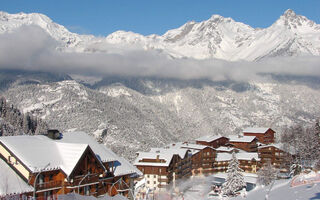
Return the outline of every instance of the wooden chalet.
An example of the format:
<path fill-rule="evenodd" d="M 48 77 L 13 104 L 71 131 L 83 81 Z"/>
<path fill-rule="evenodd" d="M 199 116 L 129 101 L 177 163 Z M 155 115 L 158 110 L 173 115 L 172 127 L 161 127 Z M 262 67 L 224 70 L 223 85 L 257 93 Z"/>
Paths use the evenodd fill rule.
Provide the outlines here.
<path fill-rule="evenodd" d="M 99 196 L 106 194 L 113 196 L 117 194 L 122 194 L 128 196 L 130 190 L 129 185 L 131 175 L 142 175 L 140 171 L 122 158 L 117 156 L 110 150 L 104 146 L 99 144 L 92 138 L 85 133 L 81 132 L 75 133 L 66 133 L 59 139 L 55 140 L 43 135 L 31 136 L 24 135 L 18 136 L 0 137 L 0 159 L 7 164 L 7 168 L 10 168 L 23 182 L 24 188 L 29 188 L 30 190 L 23 190 L 14 192 L 17 194 L 27 196 L 34 196 L 38 199 L 57 198 L 58 195 L 70 193 L 77 193 L 82 195 Z M 124 189 L 123 185 L 128 185 Z M 4 196 L 11 194 L 3 194 Z"/>
<path fill-rule="evenodd" d="M 146 182 L 144 187 L 141 192 L 145 192 L 150 189 L 157 192 L 165 191 L 171 187 L 171 184 L 175 184 L 175 180 L 189 177 L 191 174 L 191 155 L 189 150 L 185 149 L 172 149 L 158 148 L 154 148 L 149 152 L 137 152 L 138 156 L 133 164 L 144 174 L 144 178 Z M 137 180 L 140 181 L 141 177 Z"/>
<path fill-rule="evenodd" d="M 208 146 L 215 148 L 217 148 L 221 146 L 225 146 L 229 141 L 228 138 L 220 135 L 208 135 L 201 137 L 197 139 L 196 140 L 196 144 L 198 144 Z"/>
<path fill-rule="evenodd" d="M 248 152 L 257 152 L 257 140 L 255 136 L 250 136 L 234 135 L 230 135 L 229 138 L 229 144 L 236 148 L 241 149 Z"/>
<path fill-rule="evenodd" d="M 270 163 L 276 168 L 286 171 L 290 166 L 289 166 L 294 157 L 294 151 L 289 148 L 284 148 L 282 144 L 268 144 L 270 145 L 265 145 L 258 147 L 259 156 L 261 159 L 262 164 L 265 164 Z"/>
<path fill-rule="evenodd" d="M 190 150 L 190 151 L 192 155 L 191 159 L 192 167 L 192 175 L 210 174 L 214 173 L 213 162 L 214 164 L 216 154 L 216 150 L 213 148 L 209 146 L 202 145 L 185 142 L 183 143 L 177 143 L 169 145 L 167 148 L 175 148 L 186 149 Z"/>
<path fill-rule="evenodd" d="M 260 143 L 267 144 L 274 143 L 274 139 L 275 131 L 270 128 L 247 128 L 243 130 L 243 135 L 246 136 L 255 136 Z"/>

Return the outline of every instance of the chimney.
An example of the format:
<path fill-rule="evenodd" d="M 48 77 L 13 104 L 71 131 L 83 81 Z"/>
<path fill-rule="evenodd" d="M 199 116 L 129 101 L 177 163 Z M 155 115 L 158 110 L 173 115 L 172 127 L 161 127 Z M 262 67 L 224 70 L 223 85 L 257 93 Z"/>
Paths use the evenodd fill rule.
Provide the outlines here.
<path fill-rule="evenodd" d="M 48 137 L 54 140 L 61 139 L 62 135 L 59 130 L 55 129 L 50 129 L 48 130 L 47 131 L 47 137 Z"/>

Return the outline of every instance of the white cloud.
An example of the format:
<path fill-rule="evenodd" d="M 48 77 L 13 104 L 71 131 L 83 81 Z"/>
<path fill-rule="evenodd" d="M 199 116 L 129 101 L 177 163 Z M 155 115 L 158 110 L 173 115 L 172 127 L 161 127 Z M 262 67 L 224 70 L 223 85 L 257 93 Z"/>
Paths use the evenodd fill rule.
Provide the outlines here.
<path fill-rule="evenodd" d="M 230 62 L 213 59 L 202 60 L 190 59 L 173 59 L 166 55 L 155 51 L 134 48 L 127 50 L 120 49 L 116 50 L 117 46 L 111 45 L 107 48 L 113 48 L 113 51 L 109 51 L 106 47 L 106 53 L 72 53 L 56 50 L 58 43 L 40 28 L 35 26 L 24 26 L 14 32 L 0 35 L 0 68 L 13 69 L 22 69 L 63 72 L 72 74 L 93 75 L 144 76 L 152 76 L 166 78 L 191 79 L 206 78 L 214 80 L 224 80 L 228 79 L 235 80 L 249 80 L 259 78 L 259 73 L 289 74 L 292 75 L 315 76 L 320 77 L 320 57 L 277 58 L 265 60 L 261 62 Z"/>

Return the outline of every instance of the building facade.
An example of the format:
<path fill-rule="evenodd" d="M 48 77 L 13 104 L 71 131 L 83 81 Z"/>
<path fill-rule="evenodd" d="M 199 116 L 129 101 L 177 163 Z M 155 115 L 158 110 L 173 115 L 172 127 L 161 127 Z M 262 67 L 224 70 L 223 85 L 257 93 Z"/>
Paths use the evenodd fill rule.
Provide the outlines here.
<path fill-rule="evenodd" d="M 274 137 L 275 139 L 275 131 L 270 128 L 248 128 L 243 130 L 243 135 L 246 136 L 255 136 L 260 143 L 267 144 L 273 143 L 275 142 Z"/>
<path fill-rule="evenodd" d="M 67 133 L 63 135 L 63 139 L 52 139 L 44 135 L 30 136 L 25 135 L 17 136 L 0 137 L 0 157 L 15 174 L 23 180 L 23 184 L 32 188 L 33 192 L 19 191 L 14 192 L 26 196 L 34 196 L 38 199 L 47 199 L 55 197 L 62 194 L 72 193 L 76 193 L 84 195 L 97 196 L 108 194 L 112 196 L 118 194 L 129 195 L 130 188 L 129 188 L 131 176 L 138 176 L 143 174 L 140 171 L 122 158 L 117 156 L 111 151 L 104 146 L 97 143 L 93 138 L 82 132 L 76 133 Z M 73 142 L 68 142 L 68 140 L 73 140 Z"/>

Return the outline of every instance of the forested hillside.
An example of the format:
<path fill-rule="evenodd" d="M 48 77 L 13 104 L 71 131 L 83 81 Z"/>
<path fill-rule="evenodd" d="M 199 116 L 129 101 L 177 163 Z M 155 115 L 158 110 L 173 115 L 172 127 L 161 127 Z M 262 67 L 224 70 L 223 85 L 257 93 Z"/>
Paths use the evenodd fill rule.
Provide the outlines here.
<path fill-rule="evenodd" d="M 31 135 L 45 133 L 48 128 L 47 124 L 40 119 L 29 114 L 30 113 L 23 114 L 20 110 L 16 108 L 12 105 L 6 102 L 6 100 L 4 97 L 0 97 L 0 136 L 16 135 L 29 134 Z"/>

